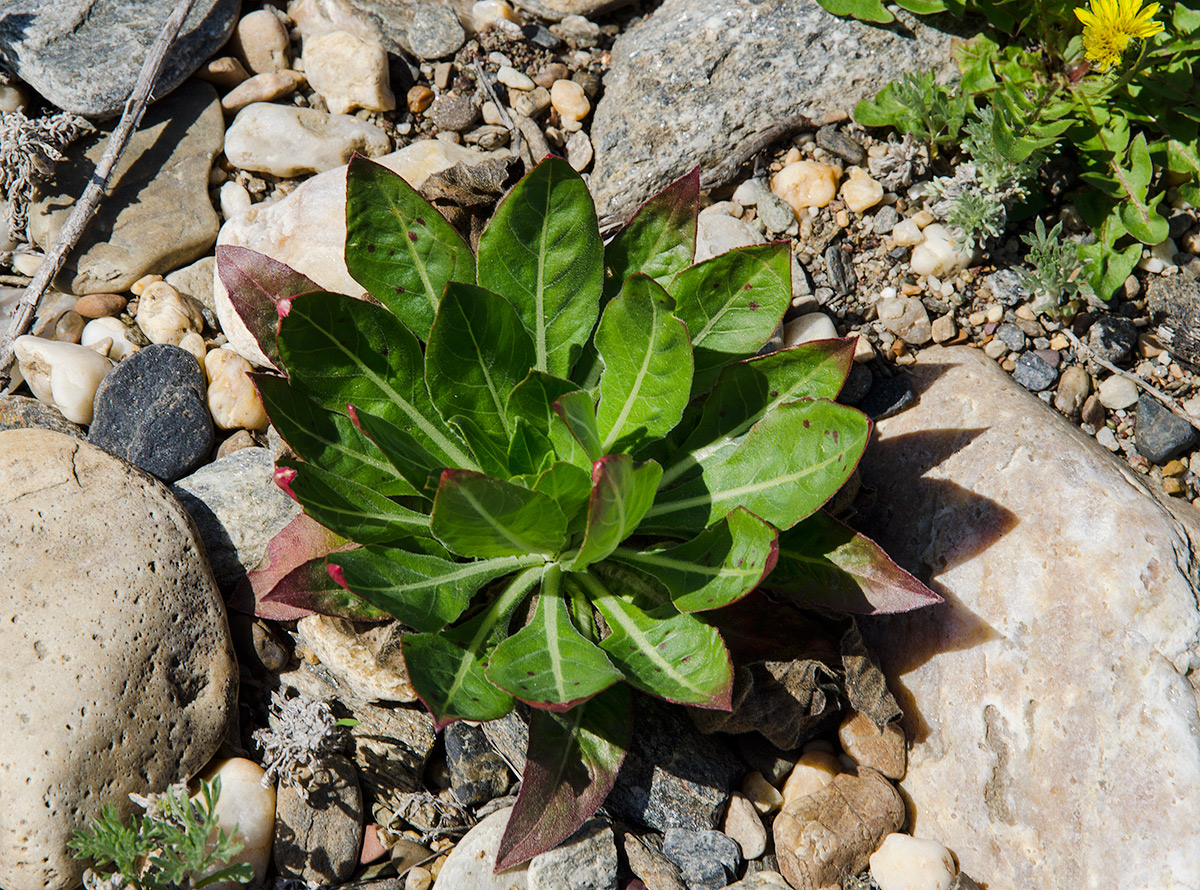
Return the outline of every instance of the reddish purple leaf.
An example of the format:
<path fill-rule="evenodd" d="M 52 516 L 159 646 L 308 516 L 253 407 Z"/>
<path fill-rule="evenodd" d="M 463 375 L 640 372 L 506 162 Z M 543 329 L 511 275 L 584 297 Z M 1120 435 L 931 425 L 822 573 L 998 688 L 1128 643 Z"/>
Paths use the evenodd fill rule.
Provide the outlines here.
<path fill-rule="evenodd" d="M 269 542 L 264 559 L 239 584 L 230 600 L 230 608 L 271 620 L 291 620 L 310 614 L 316 610 L 278 602 L 266 601 L 266 597 L 296 569 L 315 559 L 322 559 L 329 553 L 349 549 L 356 545 L 326 529 L 306 514 L 300 513 Z M 298 575 L 295 580 L 297 588 L 301 579 Z"/>
<path fill-rule="evenodd" d="M 261 601 L 262 606 L 281 605 L 354 621 L 379 622 L 390 620 L 390 615 L 365 601 L 347 589 L 342 581 L 340 567 L 327 565 L 323 555 L 298 566 L 281 579 Z"/>
<path fill-rule="evenodd" d="M 615 782 L 632 734 L 631 690 L 624 684 L 617 684 L 564 714 L 538 709 L 532 710 L 526 764 L 520 792 L 497 852 L 496 872 L 528 860 L 556 846 L 576 831 L 601 806 Z"/>
<path fill-rule="evenodd" d="M 265 356 L 275 365 L 279 366 L 279 356 L 276 338 L 281 313 L 279 304 L 297 295 L 322 290 L 319 286 L 303 275 L 283 263 L 250 249 L 231 245 L 218 245 L 215 251 L 220 278 L 228 293 L 230 301 L 239 317 L 256 341 Z"/>
<path fill-rule="evenodd" d="M 875 542 L 819 511 L 780 535 L 778 561 L 775 569 L 764 582 L 765 587 L 784 595 L 797 606 L 863 614 L 881 614 L 903 612 L 942 602 L 942 598 L 890 559 Z"/>

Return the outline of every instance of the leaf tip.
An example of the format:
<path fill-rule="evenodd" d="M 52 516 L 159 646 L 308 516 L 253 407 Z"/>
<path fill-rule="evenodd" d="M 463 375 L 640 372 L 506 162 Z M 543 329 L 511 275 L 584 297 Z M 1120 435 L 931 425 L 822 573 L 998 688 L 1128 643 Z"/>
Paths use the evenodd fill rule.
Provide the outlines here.
<path fill-rule="evenodd" d="M 297 475 L 297 471 L 293 468 L 289 467 L 277 467 L 274 472 L 273 477 L 273 482 L 290 497 L 294 500 L 298 500 L 291 486 Z"/>
<path fill-rule="evenodd" d="M 287 297 L 276 300 L 276 310 L 280 319 L 286 318 L 290 313 L 292 306 L 292 300 Z"/>
<path fill-rule="evenodd" d="M 334 564 L 327 564 L 326 569 L 330 578 L 340 587 L 347 590 L 350 589 L 345 579 L 343 566 Z"/>

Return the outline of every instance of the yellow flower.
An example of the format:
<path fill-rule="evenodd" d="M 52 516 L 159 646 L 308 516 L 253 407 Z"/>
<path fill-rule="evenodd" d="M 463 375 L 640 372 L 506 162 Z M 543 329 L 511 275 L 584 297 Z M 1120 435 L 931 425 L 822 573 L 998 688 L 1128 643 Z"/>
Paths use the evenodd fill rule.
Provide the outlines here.
<path fill-rule="evenodd" d="M 1142 8 L 1142 0 L 1089 0 L 1089 9 L 1075 9 L 1076 16 L 1084 24 L 1083 41 L 1085 55 L 1101 71 L 1107 70 L 1117 63 L 1132 39 L 1146 39 L 1163 31 L 1163 24 L 1152 19 L 1160 9 L 1159 3 L 1152 3 Z"/>

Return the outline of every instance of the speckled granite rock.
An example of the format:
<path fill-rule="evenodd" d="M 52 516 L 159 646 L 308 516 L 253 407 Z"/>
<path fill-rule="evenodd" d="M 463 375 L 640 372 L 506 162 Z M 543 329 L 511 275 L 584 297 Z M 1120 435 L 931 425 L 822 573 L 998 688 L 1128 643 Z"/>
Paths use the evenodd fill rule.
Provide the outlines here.
<path fill-rule="evenodd" d="M 919 404 L 878 424 L 878 437 L 862 462 L 864 484 L 878 488 L 877 505 L 859 525 L 903 565 L 921 575 L 947 602 L 905 616 L 865 619 L 863 627 L 905 712 L 904 726 L 913 746 L 903 789 L 912 801 L 910 828 L 917 837 L 937 838 L 956 853 L 964 870 L 996 887 L 1182 889 L 1200 886 L 1200 848 L 1194 833 L 1200 818 L 1200 714 L 1195 677 L 1200 663 L 1199 561 L 1200 517 L 1192 506 L 1157 500 L 1137 474 L 1015 383 L 976 349 L 962 348 L 925 350 L 911 370 Z"/>

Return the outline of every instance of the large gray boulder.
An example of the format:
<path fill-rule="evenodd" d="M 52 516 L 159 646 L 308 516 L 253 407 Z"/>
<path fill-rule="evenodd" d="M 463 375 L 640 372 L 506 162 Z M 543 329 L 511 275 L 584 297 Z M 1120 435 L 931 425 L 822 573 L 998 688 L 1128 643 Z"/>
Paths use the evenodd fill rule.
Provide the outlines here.
<path fill-rule="evenodd" d="M 706 186 L 730 179 L 739 165 L 781 126 L 802 116 L 817 123 L 830 111 L 851 111 L 860 99 L 873 95 L 889 80 L 907 71 L 934 71 L 948 75 L 952 67 L 950 36 L 916 22 L 911 29 L 887 29 L 833 16 L 812 0 L 669 0 L 618 39 L 613 47 L 611 68 L 604 78 L 605 92 L 596 109 L 591 135 L 596 157 L 591 187 L 600 215 L 620 219 L 630 216 L 640 203 L 699 164 Z"/>
<path fill-rule="evenodd" d="M 878 423 L 878 438 L 863 462 L 865 484 L 878 488 L 877 503 L 862 525 L 903 565 L 924 577 L 946 602 L 908 615 L 869 619 L 863 624 L 905 713 L 905 728 L 913 746 L 902 788 L 911 800 L 912 834 L 941 840 L 956 853 L 965 872 L 992 887 L 1056 889 L 1200 888 L 1200 727 L 1196 680 L 1200 659 L 1199 515 L 1188 503 L 1160 501 L 1134 472 L 1021 387 L 979 351 L 962 347 L 923 351 L 911 377 L 921 399 L 914 408 Z"/>
<path fill-rule="evenodd" d="M 74 830 L 85 827 L 109 801 L 125 816 L 133 807 L 127 794 L 157 791 L 199 772 L 225 738 L 236 703 L 237 671 L 223 606 L 190 518 L 166 487 L 96 447 L 66 435 L 42 429 L 0 431 L 0 576 L 6 580 L 0 607 L 0 690 L 0 885 L 9 890 L 66 890 L 78 884 L 85 864 L 70 857 L 65 845 Z"/>
<path fill-rule="evenodd" d="M 0 54 L 16 74 L 57 107 L 88 117 L 103 118 L 118 116 L 132 91 L 147 52 L 176 4 L 173 0 L 0 0 Z M 179 85 L 225 43 L 233 28 L 240 5 L 239 0 L 196 0 L 167 56 L 154 95 L 161 98 Z"/>

